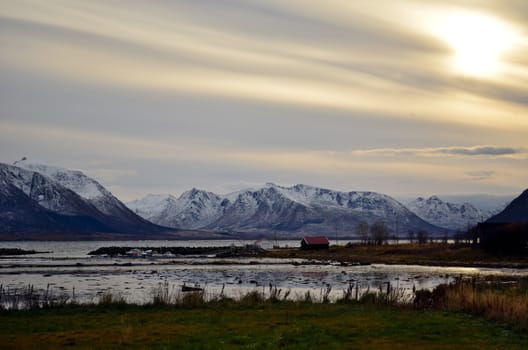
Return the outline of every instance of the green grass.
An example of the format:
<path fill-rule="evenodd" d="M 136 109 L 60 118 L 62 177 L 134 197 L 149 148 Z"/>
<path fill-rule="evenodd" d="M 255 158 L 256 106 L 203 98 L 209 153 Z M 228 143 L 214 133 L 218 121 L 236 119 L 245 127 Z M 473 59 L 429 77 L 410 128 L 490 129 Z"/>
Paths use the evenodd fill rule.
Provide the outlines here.
<path fill-rule="evenodd" d="M 236 304 L 210 304 L 192 309 L 162 306 L 142 306 L 124 305 L 76 306 L 54 309 L 6 312 L 0 313 L 0 348 L 11 349 L 43 349 L 50 348 L 110 349 L 115 348 L 140 349 L 152 348 L 165 349 L 397 349 L 528 349 L 528 336 L 484 319 L 465 314 L 439 311 L 418 311 L 406 308 L 349 303 L 341 304 L 308 304 L 288 302 L 247 306 Z"/>

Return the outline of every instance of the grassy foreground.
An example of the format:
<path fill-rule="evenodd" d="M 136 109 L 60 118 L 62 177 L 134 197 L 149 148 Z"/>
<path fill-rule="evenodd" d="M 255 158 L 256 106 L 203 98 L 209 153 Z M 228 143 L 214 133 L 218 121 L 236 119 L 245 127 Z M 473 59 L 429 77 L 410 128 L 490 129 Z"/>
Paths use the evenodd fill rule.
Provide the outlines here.
<path fill-rule="evenodd" d="M 73 305 L 65 308 L 4 312 L 0 314 L 0 349 L 39 349 L 70 348 L 91 349 L 124 348 L 138 349 L 145 348 L 170 349 L 447 349 L 528 349 L 528 336 L 524 333 L 505 328 L 493 322 L 465 314 L 440 311 L 420 311 L 398 307 L 351 303 L 331 304 L 310 304 L 299 302 L 281 302 L 248 306 L 239 304 L 217 305 L 209 304 L 196 308 L 182 308 L 162 306 L 105 305 L 77 306 Z"/>

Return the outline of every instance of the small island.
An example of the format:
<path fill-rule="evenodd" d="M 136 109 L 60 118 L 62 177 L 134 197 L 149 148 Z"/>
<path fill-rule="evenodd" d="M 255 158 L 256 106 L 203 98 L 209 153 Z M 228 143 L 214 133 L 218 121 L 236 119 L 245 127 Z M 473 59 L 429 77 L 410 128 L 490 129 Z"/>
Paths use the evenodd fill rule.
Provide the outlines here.
<path fill-rule="evenodd" d="M 33 250 L 26 250 L 19 248 L 0 248 L 0 256 L 10 256 L 29 255 L 43 253 L 48 253 L 46 252 L 41 252 Z"/>

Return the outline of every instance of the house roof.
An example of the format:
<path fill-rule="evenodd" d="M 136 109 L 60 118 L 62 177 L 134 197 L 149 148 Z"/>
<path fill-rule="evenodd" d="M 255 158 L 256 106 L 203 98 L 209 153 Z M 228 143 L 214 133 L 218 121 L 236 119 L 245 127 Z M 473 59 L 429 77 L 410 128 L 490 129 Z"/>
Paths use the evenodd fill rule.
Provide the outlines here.
<path fill-rule="evenodd" d="M 303 237 L 303 241 L 304 240 L 306 244 L 313 245 L 328 245 L 329 243 L 328 239 L 326 237 L 320 236 L 315 236 L 313 237 Z"/>

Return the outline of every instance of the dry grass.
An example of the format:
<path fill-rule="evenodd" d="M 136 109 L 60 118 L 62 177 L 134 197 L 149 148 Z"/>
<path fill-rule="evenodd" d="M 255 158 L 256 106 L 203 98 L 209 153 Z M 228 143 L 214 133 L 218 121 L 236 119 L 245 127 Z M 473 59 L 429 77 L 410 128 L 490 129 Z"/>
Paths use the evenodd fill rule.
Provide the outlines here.
<path fill-rule="evenodd" d="M 98 299 L 96 303 L 99 305 L 115 305 L 126 304 L 126 300 L 121 294 L 117 293 L 113 293 L 109 290 L 108 290 L 99 295 Z"/>
<path fill-rule="evenodd" d="M 339 261 L 345 263 L 358 263 L 371 264 L 375 263 L 456 266 L 506 267 L 517 268 L 528 267 L 528 255 L 520 256 L 500 256 L 485 252 L 479 249 L 473 249 L 470 244 L 450 244 L 444 243 L 410 244 L 406 243 L 397 245 L 364 245 L 358 244 L 347 246 L 332 246 L 326 250 L 301 250 L 297 248 L 285 248 L 277 249 L 263 253 L 262 257 L 279 258 L 300 258 L 327 261 Z"/>
<path fill-rule="evenodd" d="M 467 313 L 484 317 L 493 320 L 506 323 L 513 327 L 523 330 L 528 330 L 528 279 L 520 279 L 507 281 L 499 279 L 494 280 L 474 278 L 467 280 L 461 280 L 449 285 L 441 285 L 437 287 L 432 291 L 423 290 L 417 291 L 414 300 L 414 307 L 418 309 L 433 309 L 454 311 Z"/>
<path fill-rule="evenodd" d="M 0 310 L 4 309 L 15 310 L 28 310 L 42 308 L 56 308 L 63 307 L 67 305 L 71 305 L 76 303 L 75 290 L 73 290 L 71 295 L 63 292 L 59 293 L 54 292 L 50 287 L 49 284 L 45 290 L 36 290 L 33 285 L 30 284 L 24 287 L 13 289 L 5 288 L 0 284 Z"/>
<path fill-rule="evenodd" d="M 513 286 L 506 288 L 499 286 L 489 285 L 484 287 L 474 283 L 466 281 L 455 284 L 446 289 L 446 309 L 452 310 L 461 311 L 483 316 L 490 319 L 506 322 L 514 326 L 528 331 L 528 290 Z"/>

